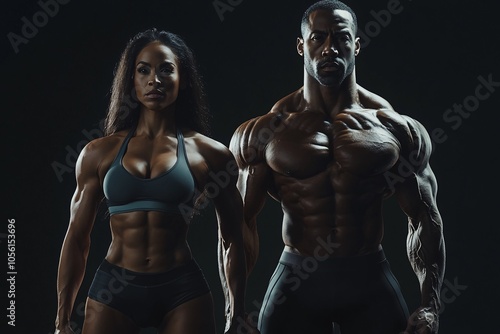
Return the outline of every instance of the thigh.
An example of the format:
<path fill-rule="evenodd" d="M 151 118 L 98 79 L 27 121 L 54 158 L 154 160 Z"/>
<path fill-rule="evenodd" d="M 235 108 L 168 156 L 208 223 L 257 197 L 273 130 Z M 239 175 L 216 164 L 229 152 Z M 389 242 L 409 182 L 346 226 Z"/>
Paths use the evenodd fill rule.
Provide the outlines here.
<path fill-rule="evenodd" d="M 383 265 L 378 278 L 374 280 L 375 284 L 371 285 L 366 293 L 367 298 L 364 303 L 365 306 L 359 309 L 348 317 L 346 320 L 341 323 L 341 334 L 398 334 L 403 332 L 406 326 L 408 315 L 408 310 L 400 289 L 399 284 L 389 268 L 388 262 Z"/>
<path fill-rule="evenodd" d="M 282 264 L 279 264 L 271 279 L 260 311 L 259 317 L 258 328 L 262 334 L 274 334 L 278 333 L 297 334 L 307 333 L 324 334 L 331 334 L 333 329 L 332 322 L 322 314 L 321 309 L 317 304 L 319 289 L 311 280 L 301 278 L 295 274 L 291 268 Z"/>
<path fill-rule="evenodd" d="M 215 334 L 215 324 L 213 300 L 211 293 L 208 293 L 183 303 L 167 313 L 164 318 L 158 330 L 158 334 Z"/>
<path fill-rule="evenodd" d="M 85 318 L 82 331 L 83 334 L 137 334 L 140 330 L 132 321 L 132 320 L 119 311 L 113 308 L 89 298 L 87 298 L 85 313 Z"/>

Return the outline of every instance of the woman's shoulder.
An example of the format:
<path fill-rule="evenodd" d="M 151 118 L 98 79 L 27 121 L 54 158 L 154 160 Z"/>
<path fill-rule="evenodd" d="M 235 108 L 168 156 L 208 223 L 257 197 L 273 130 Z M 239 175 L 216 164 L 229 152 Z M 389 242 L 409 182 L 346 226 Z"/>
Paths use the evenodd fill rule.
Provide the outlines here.
<path fill-rule="evenodd" d="M 221 142 L 211 137 L 192 130 L 183 130 L 184 138 L 189 141 L 191 141 L 195 144 L 201 149 L 213 151 L 219 151 L 222 153 L 228 151 L 228 147 Z"/>
<path fill-rule="evenodd" d="M 84 150 L 88 152 L 100 153 L 105 154 L 107 151 L 112 150 L 120 143 L 123 141 L 127 134 L 127 131 L 123 130 L 125 131 L 120 131 L 112 134 L 103 136 L 104 137 L 95 138 L 85 145 Z"/>
<path fill-rule="evenodd" d="M 116 133 L 93 139 L 85 145 L 79 154 L 78 160 L 78 164 L 82 166 L 88 166 L 92 168 L 96 166 L 101 166 L 107 162 L 112 156 L 117 154 L 119 147 L 123 141 L 127 133 L 126 131 L 121 131 Z"/>
<path fill-rule="evenodd" d="M 79 154 L 77 161 L 76 168 L 77 175 L 98 175 L 103 177 L 103 171 L 106 171 L 118 152 L 120 146 L 127 133 L 126 131 L 121 131 L 116 133 L 93 139 L 85 145 Z"/>
<path fill-rule="evenodd" d="M 231 160 L 234 160 L 234 156 L 226 145 L 219 141 L 207 135 L 202 134 L 198 132 L 190 130 L 185 130 L 187 131 L 183 131 L 186 142 L 188 145 L 192 145 L 195 150 L 206 159 L 209 164 L 214 164 L 222 162 L 226 163 Z"/>

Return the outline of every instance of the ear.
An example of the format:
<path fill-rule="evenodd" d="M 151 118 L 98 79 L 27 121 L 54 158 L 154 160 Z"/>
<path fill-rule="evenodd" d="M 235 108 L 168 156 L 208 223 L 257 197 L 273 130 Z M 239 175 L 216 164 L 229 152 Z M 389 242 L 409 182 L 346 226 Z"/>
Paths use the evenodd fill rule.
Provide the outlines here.
<path fill-rule="evenodd" d="M 297 40 L 297 51 L 300 56 L 304 56 L 304 40 L 302 38 L 298 37 Z"/>
<path fill-rule="evenodd" d="M 355 49 L 354 53 L 356 57 L 359 54 L 361 46 L 360 45 L 360 39 L 358 36 L 355 40 Z"/>

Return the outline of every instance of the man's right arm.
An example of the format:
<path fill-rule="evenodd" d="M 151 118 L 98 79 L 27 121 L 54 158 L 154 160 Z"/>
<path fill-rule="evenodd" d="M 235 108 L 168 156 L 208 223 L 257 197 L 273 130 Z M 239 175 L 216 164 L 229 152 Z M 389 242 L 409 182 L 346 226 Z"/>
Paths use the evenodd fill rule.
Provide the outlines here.
<path fill-rule="evenodd" d="M 264 138 L 268 138 L 269 129 L 265 127 L 265 122 L 266 116 L 252 119 L 240 125 L 234 133 L 230 143 L 229 148 L 235 157 L 239 168 L 239 176 L 237 186 L 243 200 L 244 222 L 243 234 L 245 245 L 245 251 L 247 259 L 247 274 L 249 274 L 255 265 L 259 252 L 259 241 L 256 218 L 258 214 L 264 206 L 272 176 L 270 169 L 266 162 L 264 154 L 267 143 Z"/>
<path fill-rule="evenodd" d="M 71 201 L 69 225 L 65 236 L 60 255 L 57 282 L 57 288 L 58 308 L 55 322 L 56 334 L 72 333 L 70 326 L 70 319 L 76 297 L 84 277 L 86 263 L 90 245 L 90 236 L 99 203 L 102 198 L 102 194 L 97 169 L 100 160 L 92 142 L 82 150 L 77 161 L 76 168 L 76 189 Z"/>

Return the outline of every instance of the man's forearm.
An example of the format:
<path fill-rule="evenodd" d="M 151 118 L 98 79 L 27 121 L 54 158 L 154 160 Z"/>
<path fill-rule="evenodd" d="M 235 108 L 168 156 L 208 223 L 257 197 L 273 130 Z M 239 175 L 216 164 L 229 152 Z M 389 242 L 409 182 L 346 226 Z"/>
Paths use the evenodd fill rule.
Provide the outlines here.
<path fill-rule="evenodd" d="M 444 264 L 435 263 L 425 263 L 425 270 L 421 284 L 421 306 L 426 307 L 430 307 L 434 310 L 439 311 L 441 306 L 440 301 L 440 293 L 443 281 L 444 269 Z"/>
<path fill-rule="evenodd" d="M 257 261 L 258 256 L 259 252 L 259 238 L 255 221 L 250 225 L 254 227 L 252 228 L 245 224 L 242 229 L 242 232 L 244 241 L 244 245 L 246 264 L 246 269 L 247 277 L 251 273 Z"/>
<path fill-rule="evenodd" d="M 218 258 L 218 262 L 219 274 L 223 291 L 225 304 L 224 309 L 224 314 L 227 320 L 230 316 L 231 312 L 229 292 L 228 283 L 226 278 L 226 274 L 224 262 L 224 256 L 225 252 L 222 245 L 222 239 L 219 237 L 217 252 Z"/>
<path fill-rule="evenodd" d="M 421 222 L 416 226 L 410 221 L 408 240 L 407 244 L 408 248 L 408 256 L 412 266 L 420 282 L 421 294 L 421 307 L 429 307 L 434 310 L 438 311 L 440 307 L 440 292 L 444 276 L 445 266 L 445 247 L 441 224 L 433 221 L 431 223 Z"/>
<path fill-rule="evenodd" d="M 221 277 L 222 287 L 224 291 L 226 305 L 225 309 L 226 321 L 228 326 L 232 323 L 236 321 L 239 316 L 244 317 L 244 311 L 245 307 L 244 303 L 246 283 L 246 268 L 245 255 L 242 243 L 231 242 L 224 245 L 224 241 L 220 239 L 219 242 L 219 269 Z"/>

